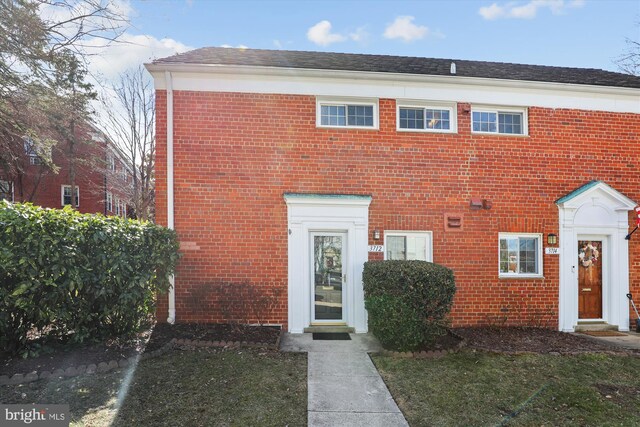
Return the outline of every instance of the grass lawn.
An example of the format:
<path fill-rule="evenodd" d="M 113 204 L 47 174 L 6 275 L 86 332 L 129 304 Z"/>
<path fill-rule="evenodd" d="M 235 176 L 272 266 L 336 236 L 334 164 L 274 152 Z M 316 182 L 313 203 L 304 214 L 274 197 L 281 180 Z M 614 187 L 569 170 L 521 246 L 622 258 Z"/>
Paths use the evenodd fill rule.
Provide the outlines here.
<path fill-rule="evenodd" d="M 173 351 L 157 358 L 143 361 L 134 369 L 52 381 L 42 381 L 16 386 L 0 386 L 0 403 L 70 403 L 73 420 L 71 426 L 157 426 L 161 425 L 218 426 L 263 426 L 306 425 L 307 393 L 307 355 L 243 349 L 223 351 Z"/>
<path fill-rule="evenodd" d="M 373 356 L 374 362 L 403 413 L 411 426 L 508 425 L 512 426 L 603 425 L 640 425 L 640 358 L 608 355 L 555 356 L 545 355 L 504 356 L 465 351 L 434 360 L 424 359 L 402 359 L 380 356 Z"/>

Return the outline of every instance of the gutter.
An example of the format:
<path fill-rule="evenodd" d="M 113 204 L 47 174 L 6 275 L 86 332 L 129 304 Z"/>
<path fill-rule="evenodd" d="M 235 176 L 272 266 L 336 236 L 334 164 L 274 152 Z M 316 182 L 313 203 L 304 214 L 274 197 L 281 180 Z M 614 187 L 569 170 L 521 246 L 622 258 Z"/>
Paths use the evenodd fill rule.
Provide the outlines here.
<path fill-rule="evenodd" d="M 167 108 L 167 123 L 166 127 L 167 143 L 167 225 L 169 229 L 175 229 L 174 218 L 174 160 L 173 139 L 174 135 L 173 128 L 173 88 L 172 75 L 170 71 L 165 71 L 166 92 L 167 96 L 166 104 Z M 170 276 L 170 286 L 168 298 L 168 314 L 167 323 L 174 324 L 176 319 L 175 298 L 175 275 Z"/>

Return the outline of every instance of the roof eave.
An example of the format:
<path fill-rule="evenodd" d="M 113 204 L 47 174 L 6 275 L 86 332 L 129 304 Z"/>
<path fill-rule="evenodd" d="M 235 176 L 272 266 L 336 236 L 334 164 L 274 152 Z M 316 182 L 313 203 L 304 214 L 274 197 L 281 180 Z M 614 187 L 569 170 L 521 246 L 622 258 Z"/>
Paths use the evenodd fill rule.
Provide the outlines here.
<path fill-rule="evenodd" d="M 319 69 L 284 67 L 236 65 L 214 64 L 170 63 L 146 63 L 145 68 L 151 73 L 158 73 L 167 71 L 175 73 L 204 73 L 242 75 L 283 76 L 289 77 L 293 74 L 301 77 L 342 78 L 356 80 L 373 80 L 403 82 L 421 82 L 475 85 L 486 85 L 515 88 L 564 90 L 591 93 L 626 95 L 640 94 L 640 88 L 635 88 L 582 84 L 502 79 L 493 78 L 419 74 L 383 72 Z"/>

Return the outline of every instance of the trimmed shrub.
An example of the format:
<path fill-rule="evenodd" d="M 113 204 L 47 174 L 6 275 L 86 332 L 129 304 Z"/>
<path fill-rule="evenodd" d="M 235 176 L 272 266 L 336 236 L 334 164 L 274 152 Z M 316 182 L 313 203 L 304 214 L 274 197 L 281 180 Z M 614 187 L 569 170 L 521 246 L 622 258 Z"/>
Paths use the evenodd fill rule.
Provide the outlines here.
<path fill-rule="evenodd" d="M 154 310 L 156 294 L 166 292 L 170 286 L 169 277 L 174 271 L 178 257 L 178 242 L 174 231 L 149 223 L 99 215 L 81 214 L 71 209 L 46 209 L 27 204 L 0 202 L 0 349 L 14 353 L 27 351 L 27 333 L 33 331 L 47 335 L 63 336 L 74 342 L 128 335 L 136 331 L 140 325 Z"/>
<path fill-rule="evenodd" d="M 424 261 L 409 261 L 390 260 L 366 262 L 364 267 L 363 276 L 365 303 L 369 316 L 369 327 L 385 348 L 400 351 L 415 351 L 434 341 L 437 337 L 446 333 L 448 325 L 448 315 L 451 309 L 456 288 L 453 271 L 443 266 Z"/>

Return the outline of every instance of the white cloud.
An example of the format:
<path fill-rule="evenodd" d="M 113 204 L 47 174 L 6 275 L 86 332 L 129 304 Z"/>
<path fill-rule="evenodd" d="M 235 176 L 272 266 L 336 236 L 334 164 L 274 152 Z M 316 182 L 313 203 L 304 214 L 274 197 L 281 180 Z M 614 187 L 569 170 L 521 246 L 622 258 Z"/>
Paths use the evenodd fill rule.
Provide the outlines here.
<path fill-rule="evenodd" d="M 347 38 L 346 36 L 336 33 L 331 32 L 332 25 L 328 20 L 324 20 L 319 22 L 313 26 L 308 29 L 307 34 L 307 38 L 314 43 L 322 46 L 326 46 L 333 43 L 345 41 Z"/>
<path fill-rule="evenodd" d="M 401 39 L 406 42 L 422 39 L 429 34 L 429 29 L 425 26 L 419 26 L 413 23 L 414 17 L 412 16 L 400 16 L 395 19 L 395 21 L 387 26 L 383 35 L 385 38 L 392 39 Z"/>
<path fill-rule="evenodd" d="M 349 38 L 354 41 L 357 42 L 366 42 L 369 38 L 369 34 L 365 29 L 365 27 L 359 27 L 353 32 L 349 34 Z"/>
<path fill-rule="evenodd" d="M 169 38 L 160 39 L 147 35 L 132 35 L 125 32 L 118 40 L 118 42 L 107 45 L 105 41 L 97 38 L 92 40 L 87 48 L 88 52 L 100 52 L 89 57 L 89 69 L 94 75 L 99 76 L 107 80 L 113 80 L 121 73 L 141 65 L 154 59 L 169 56 L 187 51 L 194 48 Z"/>
<path fill-rule="evenodd" d="M 544 9 L 549 9 L 553 15 L 560 15 L 565 13 L 567 9 L 578 8 L 583 7 L 585 3 L 584 0 L 572 0 L 568 1 L 562 0 L 532 0 L 527 3 L 517 2 L 510 2 L 500 5 L 497 3 L 493 3 L 489 6 L 484 6 L 480 8 L 478 12 L 485 20 L 508 19 L 532 19 L 536 17 L 539 10 Z"/>

